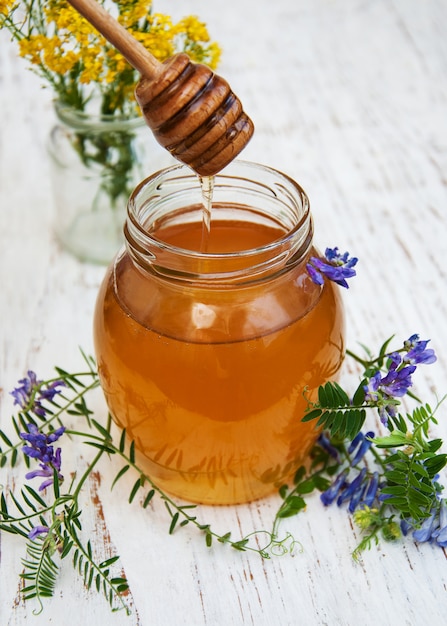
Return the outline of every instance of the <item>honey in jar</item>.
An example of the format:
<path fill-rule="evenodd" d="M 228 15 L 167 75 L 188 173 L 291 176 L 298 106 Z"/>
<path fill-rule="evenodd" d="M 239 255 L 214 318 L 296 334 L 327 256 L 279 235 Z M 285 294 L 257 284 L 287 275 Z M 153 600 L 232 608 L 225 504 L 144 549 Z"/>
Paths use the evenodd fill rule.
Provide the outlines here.
<path fill-rule="evenodd" d="M 96 355 L 102 387 L 113 418 L 135 442 L 151 479 L 164 490 L 187 500 L 211 504 L 241 503 L 266 496 L 290 478 L 308 453 L 318 434 L 313 424 L 301 422 L 309 399 L 315 399 L 318 386 L 337 376 L 344 354 L 344 319 L 337 285 L 327 282 L 322 286 L 313 283 L 305 270 L 309 256 L 317 254 L 312 243 L 313 228 L 308 200 L 303 190 L 284 174 L 254 163 L 236 161 L 215 177 L 209 230 L 204 230 L 202 194 L 196 175 L 185 166 L 176 166 L 155 174 L 140 184 L 130 199 L 125 229 L 126 245 L 107 272 L 97 299 L 94 329 Z"/>

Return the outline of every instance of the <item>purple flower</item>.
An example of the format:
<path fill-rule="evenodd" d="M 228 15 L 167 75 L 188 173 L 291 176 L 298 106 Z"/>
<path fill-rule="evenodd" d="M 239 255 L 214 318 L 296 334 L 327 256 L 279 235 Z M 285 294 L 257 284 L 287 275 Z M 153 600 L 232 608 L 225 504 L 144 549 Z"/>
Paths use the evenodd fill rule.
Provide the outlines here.
<path fill-rule="evenodd" d="M 380 371 L 376 371 L 374 375 L 369 379 L 368 384 L 364 386 L 365 396 L 365 401 L 370 404 L 378 406 L 381 422 L 386 426 L 388 422 L 388 417 L 394 417 L 396 414 L 395 406 L 399 403 L 394 398 L 404 396 L 412 384 L 411 376 L 416 369 L 416 365 L 407 365 L 400 368 L 396 358 L 390 360 L 391 362 L 387 373 L 383 378 Z"/>
<path fill-rule="evenodd" d="M 325 491 L 321 493 L 320 498 L 324 505 L 327 506 L 333 503 L 337 497 L 341 489 L 347 484 L 346 480 L 349 473 L 349 469 L 347 468 L 340 472 L 337 476 L 335 480 L 331 486 Z"/>
<path fill-rule="evenodd" d="M 358 260 L 356 257 L 349 258 L 349 253 L 340 254 L 337 247 L 333 248 L 326 248 L 325 253 L 325 259 L 315 257 L 311 257 L 306 267 L 308 273 L 314 283 L 321 285 L 324 283 L 324 277 L 329 279 L 346 288 L 349 287 L 346 279 L 356 275 L 356 271 L 352 268 L 357 264 Z"/>
<path fill-rule="evenodd" d="M 340 457 L 339 451 L 337 449 L 332 443 L 326 433 L 322 432 L 318 437 L 317 444 L 339 463 L 341 462 Z"/>
<path fill-rule="evenodd" d="M 433 349 L 427 349 L 427 346 L 430 340 L 419 340 L 419 335 L 415 334 L 404 342 L 404 349 L 407 350 L 407 354 L 403 358 L 403 362 L 414 365 L 421 364 L 431 364 L 435 362 L 437 358 Z"/>
<path fill-rule="evenodd" d="M 370 448 L 372 444 L 372 440 L 374 437 L 374 432 L 370 431 L 365 434 L 359 432 L 353 440 L 348 448 L 348 454 L 352 454 L 355 450 L 356 451 L 355 455 L 351 461 L 351 466 L 353 467 L 359 463 L 366 453 Z"/>
<path fill-rule="evenodd" d="M 46 388 L 42 388 L 43 382 L 38 380 L 34 371 L 28 370 L 28 376 L 18 381 L 19 385 L 10 393 L 14 398 L 14 404 L 19 406 L 24 410 L 30 410 L 40 417 L 44 417 L 46 413 L 45 409 L 42 405 L 42 400 L 52 401 L 55 395 L 62 392 L 58 387 L 65 386 L 65 383 L 61 380 L 54 381 L 46 385 Z"/>
<path fill-rule="evenodd" d="M 441 502 L 439 513 L 439 526 L 432 535 L 433 538 L 440 547 L 447 547 L 447 503 L 444 498 Z"/>
<path fill-rule="evenodd" d="M 439 508 L 432 510 L 431 514 L 427 517 L 419 528 L 414 529 L 414 522 L 410 519 L 401 520 L 401 530 L 405 536 L 413 529 L 413 539 L 419 543 L 424 543 L 426 542 L 435 544 L 443 548 L 447 547 L 447 503 L 446 499 L 441 499 Z"/>
<path fill-rule="evenodd" d="M 379 476 L 378 472 L 374 472 L 364 492 L 362 502 L 362 506 L 366 506 L 371 507 L 377 494 L 379 486 Z"/>
<path fill-rule="evenodd" d="M 398 370 L 394 361 L 390 366 L 388 373 L 380 382 L 380 388 L 383 393 L 390 397 L 401 397 L 405 395 L 412 384 L 411 376 L 416 369 L 416 365 L 408 365 Z"/>
<path fill-rule="evenodd" d="M 346 482 L 345 486 L 341 489 L 337 501 L 337 505 L 341 506 L 345 501 L 350 500 L 350 504 L 349 509 L 351 513 L 354 511 L 362 496 L 365 487 L 364 480 L 366 476 L 366 468 L 364 467 L 358 474 L 351 483 Z"/>
<path fill-rule="evenodd" d="M 429 517 L 425 519 L 420 528 L 419 528 L 413 532 L 413 537 L 416 541 L 421 543 L 430 541 L 432 538 L 432 533 L 437 527 L 436 512 L 433 512 Z"/>
<path fill-rule="evenodd" d="M 39 525 L 34 527 L 33 527 L 31 531 L 28 534 L 28 538 L 32 540 L 34 540 L 37 536 L 42 534 L 46 534 L 49 532 L 49 528 L 46 526 Z"/>
<path fill-rule="evenodd" d="M 60 474 L 61 466 L 61 450 L 59 447 L 54 452 L 54 448 L 51 444 L 58 440 L 61 435 L 65 432 L 65 427 L 60 428 L 47 434 L 41 433 L 35 424 L 30 423 L 27 427 L 29 431 L 20 434 L 21 438 L 31 444 L 23 446 L 22 451 L 28 456 L 40 461 L 40 468 L 32 471 L 26 474 L 26 479 L 31 479 L 38 476 L 47 479 L 42 482 L 39 488 L 40 492 L 53 483 L 55 470 L 60 480 L 64 477 Z"/>

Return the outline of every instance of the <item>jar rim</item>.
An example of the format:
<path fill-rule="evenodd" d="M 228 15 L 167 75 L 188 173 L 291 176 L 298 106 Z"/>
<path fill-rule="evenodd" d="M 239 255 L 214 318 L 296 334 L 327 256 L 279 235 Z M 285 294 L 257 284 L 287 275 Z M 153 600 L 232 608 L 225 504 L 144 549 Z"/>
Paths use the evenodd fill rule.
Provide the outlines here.
<path fill-rule="evenodd" d="M 54 100 L 54 108 L 58 119 L 68 126 L 78 131 L 102 132 L 113 124 L 113 131 L 130 131 L 145 126 L 144 118 L 136 111 L 134 115 L 121 113 L 117 114 L 103 114 L 95 110 L 89 111 L 80 110 L 65 103 L 59 100 Z"/>
<path fill-rule="evenodd" d="M 271 201 L 280 204 L 284 211 L 283 219 L 294 220 L 281 236 L 257 247 L 238 250 L 219 252 L 178 247 L 159 238 L 146 230 L 143 207 L 139 203 L 143 195 L 148 196 L 143 203 L 156 202 L 162 185 L 168 180 L 175 181 L 172 186 L 195 182 L 200 193 L 200 180 L 196 173 L 184 164 L 177 164 L 155 172 L 139 183 L 129 198 L 127 209 L 127 219 L 125 227 L 126 246 L 131 255 L 143 269 L 149 265 L 154 266 L 158 255 L 172 254 L 182 260 L 192 261 L 201 266 L 214 267 L 206 274 L 215 277 L 234 277 L 235 271 L 225 272 L 225 263 L 239 261 L 238 267 L 245 270 L 249 267 L 257 273 L 264 273 L 266 265 L 283 266 L 299 262 L 310 248 L 313 236 L 313 225 L 308 197 L 303 188 L 289 176 L 269 166 L 254 162 L 236 159 L 214 177 L 216 186 L 231 182 L 235 184 L 249 183 L 251 194 L 260 197 L 264 195 Z M 220 272 L 215 269 L 218 264 L 223 264 Z M 285 208 L 289 208 L 289 215 L 285 215 Z M 274 180 L 274 185 L 270 182 L 264 178 Z"/>

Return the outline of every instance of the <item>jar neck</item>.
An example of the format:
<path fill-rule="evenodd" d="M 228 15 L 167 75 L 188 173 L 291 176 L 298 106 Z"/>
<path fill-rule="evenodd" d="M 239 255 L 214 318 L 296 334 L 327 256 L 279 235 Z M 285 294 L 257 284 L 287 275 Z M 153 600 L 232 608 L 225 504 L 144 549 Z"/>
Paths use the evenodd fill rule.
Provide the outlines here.
<path fill-rule="evenodd" d="M 200 245 L 190 248 L 175 245 L 160 234 L 170 230 L 203 229 L 204 205 L 201 185 L 197 175 L 186 166 L 181 165 L 168 168 L 149 177 L 136 188 L 128 201 L 127 218 L 124 231 L 127 251 L 134 263 L 139 269 L 172 281 L 217 286 L 252 283 L 278 276 L 300 263 L 306 258 L 312 245 L 313 225 L 308 198 L 302 188 L 289 177 L 269 167 L 245 161 L 235 161 L 214 177 L 210 230 L 211 237 L 216 228 L 227 229 L 229 241 L 232 237 L 232 229 L 241 227 L 250 230 L 277 233 L 269 240 L 253 247 L 224 246 L 226 250 L 203 251 Z"/>
<path fill-rule="evenodd" d="M 58 100 L 54 100 L 54 110 L 60 122 L 78 132 L 101 133 L 113 131 L 116 132 L 131 132 L 146 125 L 144 119 L 137 113 L 130 115 L 118 113 L 114 114 L 101 114 L 95 106 L 92 110 L 81 110 L 70 106 Z"/>

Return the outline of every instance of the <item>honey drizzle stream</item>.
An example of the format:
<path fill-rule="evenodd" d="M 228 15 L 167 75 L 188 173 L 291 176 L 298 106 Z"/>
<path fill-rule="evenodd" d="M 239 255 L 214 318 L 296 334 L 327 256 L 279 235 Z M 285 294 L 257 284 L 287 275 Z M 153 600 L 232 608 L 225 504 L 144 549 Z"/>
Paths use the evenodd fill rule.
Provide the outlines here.
<path fill-rule="evenodd" d="M 214 176 L 206 176 L 202 177 L 199 177 L 202 193 L 203 208 L 202 215 L 202 231 L 200 252 L 207 252 L 211 225 L 211 218 L 214 182 Z"/>

